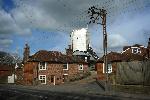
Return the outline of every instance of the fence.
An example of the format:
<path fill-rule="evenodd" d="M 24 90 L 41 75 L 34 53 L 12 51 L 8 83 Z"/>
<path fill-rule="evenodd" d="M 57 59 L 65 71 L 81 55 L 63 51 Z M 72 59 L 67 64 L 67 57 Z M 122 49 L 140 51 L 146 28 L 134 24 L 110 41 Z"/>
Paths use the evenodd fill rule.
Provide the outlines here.
<path fill-rule="evenodd" d="M 132 61 L 130 62 L 119 62 L 115 64 L 117 64 L 116 75 L 116 83 L 119 84 L 130 84 L 145 85 L 150 85 L 150 61 Z"/>

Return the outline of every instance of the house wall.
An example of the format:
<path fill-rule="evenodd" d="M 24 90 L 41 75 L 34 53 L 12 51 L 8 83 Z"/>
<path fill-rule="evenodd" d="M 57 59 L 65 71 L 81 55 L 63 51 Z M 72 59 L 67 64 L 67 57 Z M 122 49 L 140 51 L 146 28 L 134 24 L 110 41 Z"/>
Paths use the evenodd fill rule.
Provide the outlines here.
<path fill-rule="evenodd" d="M 45 70 L 39 70 L 38 63 L 39 62 L 27 62 L 24 66 L 23 77 L 24 79 L 24 84 L 28 85 L 41 84 L 39 79 L 39 75 L 46 75 L 46 84 L 51 85 L 55 85 L 62 84 L 64 81 L 64 75 L 67 75 L 67 81 L 71 81 L 70 80 L 75 78 L 77 77 L 81 77 L 88 72 L 89 72 L 88 68 L 88 64 L 83 64 L 83 70 L 79 70 L 78 68 L 78 64 L 69 64 L 68 66 L 68 70 L 63 70 L 63 65 L 65 64 L 57 64 L 51 63 L 47 63 L 47 69 Z"/>
<path fill-rule="evenodd" d="M 88 71 L 89 73 L 88 65 L 87 64 L 83 64 L 83 70 L 79 70 L 79 64 L 69 64 L 68 66 L 68 70 L 63 70 L 63 75 L 68 75 L 68 80 L 66 81 L 70 81 L 75 79 L 76 78 L 84 77 L 82 76 L 87 73 Z"/>
<path fill-rule="evenodd" d="M 51 64 L 47 63 L 47 69 L 45 70 L 39 70 L 38 76 L 39 75 L 46 75 L 46 83 L 51 85 L 55 85 L 60 84 L 63 82 L 63 77 L 62 76 L 63 72 L 62 68 L 63 70 L 63 65 L 61 64 Z M 54 78 L 54 80 L 51 79 Z M 55 79 L 54 77 L 55 75 Z M 55 84 L 54 82 L 55 80 Z"/>
<path fill-rule="evenodd" d="M 105 77 L 105 73 L 102 71 L 106 70 L 102 68 L 104 68 L 103 65 L 105 64 L 98 62 L 100 63 L 96 63 L 97 73 L 97 79 L 100 80 L 105 80 L 106 78 Z M 108 74 L 109 80 L 112 84 L 115 84 L 116 82 L 115 76 L 117 68 L 116 70 L 117 66 L 115 65 L 118 63 L 115 62 L 110 63 L 112 64 L 112 72 Z"/>
<path fill-rule="evenodd" d="M 24 74 L 23 77 L 24 83 L 22 84 L 30 85 L 34 84 L 34 80 L 37 78 L 37 69 L 36 71 L 38 64 L 38 62 L 28 62 L 24 64 L 24 72 L 23 70 Z"/>
<path fill-rule="evenodd" d="M 105 79 L 105 75 L 103 73 L 103 63 L 96 63 L 97 75 L 97 79 L 100 80 L 104 80 Z"/>
<path fill-rule="evenodd" d="M 8 77 L 8 83 L 14 83 L 15 81 L 15 77 L 17 77 L 13 74 L 9 76 Z"/>
<path fill-rule="evenodd" d="M 11 76 L 13 73 L 13 69 L 14 71 L 13 66 L 0 65 L 0 83 L 8 83 L 8 76 Z"/>

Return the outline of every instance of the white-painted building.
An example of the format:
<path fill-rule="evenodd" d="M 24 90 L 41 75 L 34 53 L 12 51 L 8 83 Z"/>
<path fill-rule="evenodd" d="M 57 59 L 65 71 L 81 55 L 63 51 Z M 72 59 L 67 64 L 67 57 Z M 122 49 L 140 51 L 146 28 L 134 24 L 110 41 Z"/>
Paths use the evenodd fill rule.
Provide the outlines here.
<path fill-rule="evenodd" d="M 15 77 L 13 73 L 11 76 L 8 76 L 8 83 L 14 83 Z"/>
<path fill-rule="evenodd" d="M 77 50 L 82 51 L 87 51 L 89 44 L 89 34 L 87 30 L 87 28 L 83 28 L 78 30 L 73 30 L 71 34 L 71 39 L 73 50 L 73 52 Z"/>

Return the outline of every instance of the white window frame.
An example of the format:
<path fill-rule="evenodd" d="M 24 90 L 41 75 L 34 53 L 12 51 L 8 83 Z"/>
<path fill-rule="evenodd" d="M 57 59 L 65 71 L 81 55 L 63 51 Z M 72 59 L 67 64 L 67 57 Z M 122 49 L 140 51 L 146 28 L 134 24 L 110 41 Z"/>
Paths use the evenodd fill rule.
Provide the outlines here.
<path fill-rule="evenodd" d="M 78 66 L 78 70 L 83 70 L 83 64 L 79 64 Z"/>
<path fill-rule="evenodd" d="M 43 63 L 43 62 L 39 62 L 39 70 L 46 70 L 47 68 L 47 63 L 45 62 L 44 61 L 44 66 L 40 63 Z M 42 68 L 41 69 L 41 67 L 42 67 Z"/>
<path fill-rule="evenodd" d="M 67 68 L 65 69 L 64 69 L 64 65 L 63 66 L 63 70 L 67 70 L 68 70 L 68 67 L 69 66 L 68 63 L 66 64 L 65 65 L 67 65 Z"/>
<path fill-rule="evenodd" d="M 45 82 L 40 84 L 46 84 L 47 79 L 46 81 L 46 75 L 39 75 L 39 81 L 44 80 L 43 77 L 41 80 L 41 76 L 44 77 L 45 77 Z"/>
<path fill-rule="evenodd" d="M 138 47 L 131 47 L 132 49 L 132 53 L 134 54 L 141 53 L 141 49 Z M 136 52 L 134 52 L 134 49 L 136 49 Z"/>
<path fill-rule="evenodd" d="M 85 61 L 87 62 L 87 57 L 85 57 Z"/>
<path fill-rule="evenodd" d="M 108 64 L 108 69 L 107 70 L 109 70 L 106 73 L 108 72 L 109 74 L 112 73 L 112 64 Z M 105 73 L 105 66 L 103 62 L 103 73 Z M 111 65 L 109 66 L 109 65 Z M 111 66 L 111 67 L 110 67 Z"/>

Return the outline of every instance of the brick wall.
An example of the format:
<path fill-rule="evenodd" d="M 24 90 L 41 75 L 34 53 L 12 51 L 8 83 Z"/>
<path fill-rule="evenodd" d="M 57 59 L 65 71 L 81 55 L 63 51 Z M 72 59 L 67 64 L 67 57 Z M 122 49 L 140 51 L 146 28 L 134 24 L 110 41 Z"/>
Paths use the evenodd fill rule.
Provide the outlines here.
<path fill-rule="evenodd" d="M 37 71 L 36 71 L 38 64 L 37 62 L 28 62 L 24 64 L 24 68 L 23 75 L 24 73 L 23 78 L 25 86 L 26 85 L 33 85 L 33 83 L 35 79 L 36 77 L 37 79 Z"/>
<path fill-rule="evenodd" d="M 97 79 L 100 80 L 105 80 L 105 73 L 103 73 L 103 63 L 96 63 L 97 73 Z M 116 78 L 115 80 L 116 69 L 117 71 L 116 65 L 117 67 L 116 62 L 112 62 L 111 65 L 112 63 L 112 73 L 109 73 L 109 79 L 111 83 L 115 84 L 116 82 L 115 83 Z"/>
<path fill-rule="evenodd" d="M 103 63 L 96 63 L 97 75 L 97 79 L 100 80 L 104 80 L 105 78 L 105 74 L 103 72 Z"/>
<path fill-rule="evenodd" d="M 67 75 L 67 81 L 70 81 L 72 79 L 80 76 L 81 78 L 85 73 L 89 72 L 88 67 L 88 65 L 86 64 L 83 65 L 83 70 L 79 70 L 78 68 L 78 64 L 74 63 L 76 64 L 69 64 L 68 66 L 68 70 L 63 70 L 63 65 L 65 64 L 63 64 L 47 63 L 47 69 L 45 70 L 39 70 L 38 66 L 38 62 L 27 62 L 24 66 L 24 72 L 23 74 L 24 78 L 24 82 L 26 83 L 23 84 L 29 85 L 40 84 L 39 77 L 39 75 L 46 75 L 46 84 L 53 85 L 54 85 L 54 76 L 55 78 L 55 85 L 60 84 L 64 82 L 64 74 Z"/>
<path fill-rule="evenodd" d="M 47 64 L 47 69 L 45 70 L 39 70 L 39 73 L 37 74 L 42 75 L 46 75 L 47 84 L 54 85 L 54 80 L 53 79 L 55 75 L 55 84 L 58 85 L 56 84 L 61 84 L 63 81 L 62 73 L 63 75 L 62 68 L 63 68 L 62 64 Z"/>
<path fill-rule="evenodd" d="M 14 70 L 14 66 L 12 65 L 6 65 L 0 64 L 0 83 L 8 83 L 8 76 L 11 76 L 13 74 Z"/>
<path fill-rule="evenodd" d="M 76 78 L 79 78 L 85 76 L 83 75 L 89 72 L 88 65 L 87 64 L 83 64 L 83 70 L 79 70 L 78 66 L 80 65 L 78 64 L 74 63 L 76 64 L 69 64 L 68 69 L 69 70 L 63 70 L 63 74 L 68 74 L 68 81 L 73 80 Z"/>

